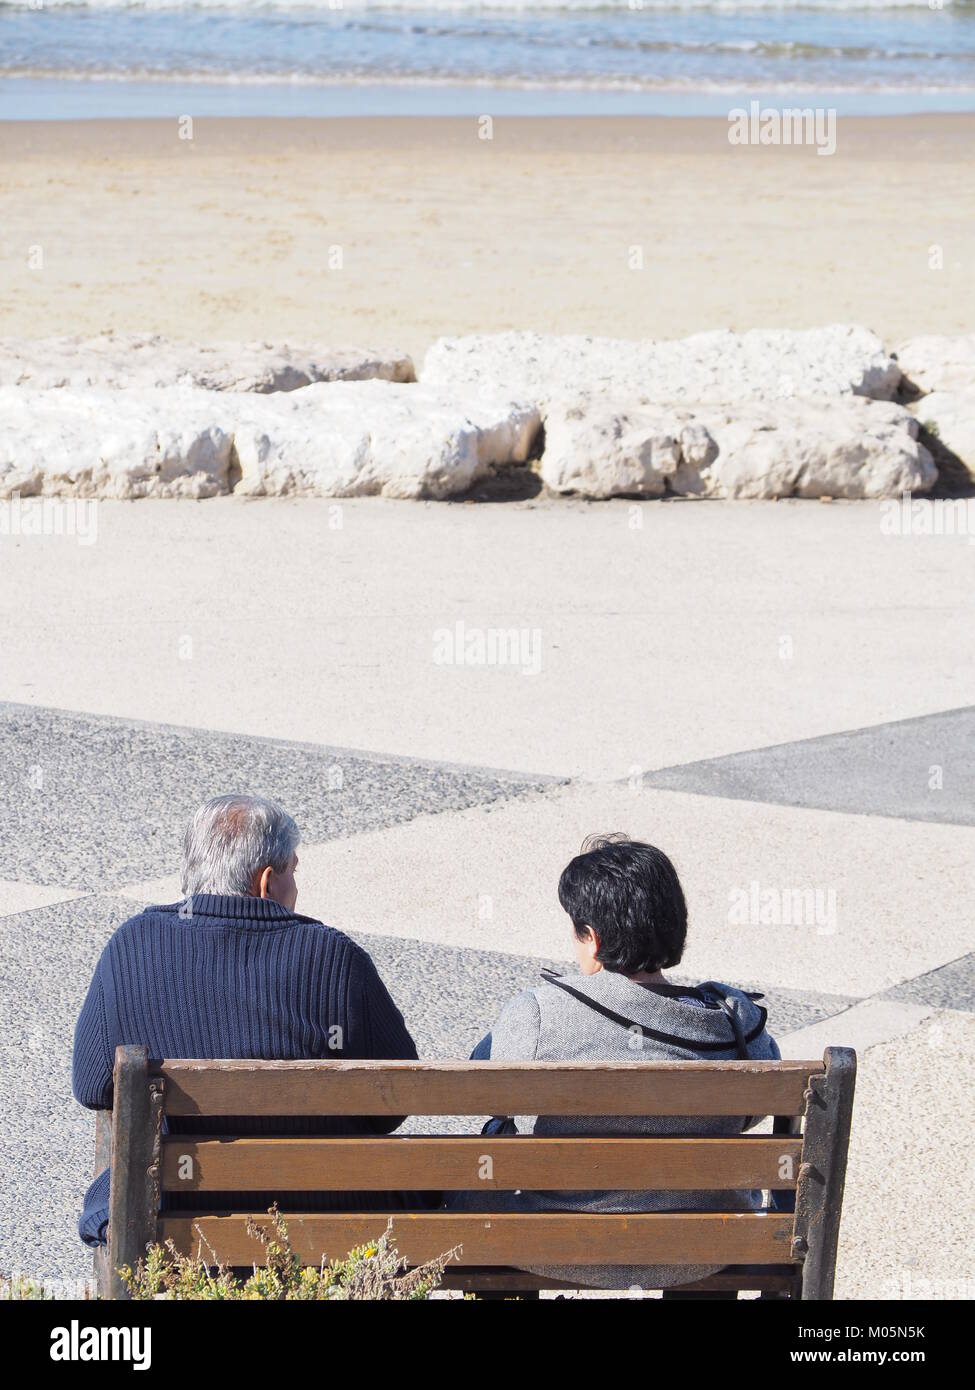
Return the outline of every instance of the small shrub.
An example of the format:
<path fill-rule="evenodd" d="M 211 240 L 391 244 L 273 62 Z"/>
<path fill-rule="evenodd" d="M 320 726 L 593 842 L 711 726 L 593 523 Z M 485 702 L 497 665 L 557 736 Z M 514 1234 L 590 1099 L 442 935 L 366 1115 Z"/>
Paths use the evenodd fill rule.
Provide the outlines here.
<path fill-rule="evenodd" d="M 243 1280 L 217 1261 L 211 1248 L 209 1261 L 202 1256 L 205 1242 L 198 1228 L 200 1243 L 196 1256 L 179 1255 L 172 1241 L 150 1247 L 134 1271 L 126 1265 L 118 1271 L 132 1298 L 141 1301 L 154 1299 L 232 1301 L 424 1300 L 439 1285 L 446 1264 L 458 1255 L 458 1248 L 410 1271 L 392 1243 L 392 1221 L 376 1241 L 353 1249 L 343 1260 L 323 1261 L 318 1269 L 305 1266 L 290 1245 L 286 1221 L 275 1206 L 269 1210 L 269 1226 L 248 1220 L 248 1233 L 264 1245 L 265 1263 Z"/>
<path fill-rule="evenodd" d="M 42 1284 L 25 1276 L 7 1276 L 0 1273 L 0 1301 L 41 1301 L 53 1299 L 53 1294 L 47 1291 Z"/>

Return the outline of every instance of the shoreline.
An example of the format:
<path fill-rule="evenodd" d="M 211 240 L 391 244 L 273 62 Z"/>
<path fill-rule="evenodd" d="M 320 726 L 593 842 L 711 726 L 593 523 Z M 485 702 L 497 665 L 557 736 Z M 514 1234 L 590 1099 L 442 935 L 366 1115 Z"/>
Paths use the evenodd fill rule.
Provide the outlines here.
<path fill-rule="evenodd" d="M 245 81 L 229 76 L 217 81 L 210 74 L 145 74 L 105 73 L 92 77 L 82 72 L 66 74 L 0 74 L 0 122 L 29 120 L 164 119 L 177 107 L 199 117 L 233 119 L 423 118 L 477 116 L 487 107 L 496 116 L 527 118 L 562 117 L 588 119 L 602 117 L 685 118 L 726 116 L 729 110 L 757 99 L 767 106 L 833 108 L 841 118 L 910 118 L 921 115 L 961 115 L 975 113 L 975 89 L 890 88 L 805 86 L 630 86 L 472 79 L 461 84 L 451 79 L 405 78 L 399 80 L 337 77 L 286 81 L 276 76 Z"/>

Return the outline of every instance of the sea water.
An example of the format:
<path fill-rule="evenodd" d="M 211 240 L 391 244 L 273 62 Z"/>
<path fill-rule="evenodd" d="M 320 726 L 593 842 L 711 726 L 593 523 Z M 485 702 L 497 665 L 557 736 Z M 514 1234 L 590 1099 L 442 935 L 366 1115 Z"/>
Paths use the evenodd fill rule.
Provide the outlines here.
<path fill-rule="evenodd" d="M 193 113 L 258 114 L 497 112 L 656 112 L 710 115 L 755 96 L 832 103 L 849 112 L 964 110 L 975 108 L 975 0 L 750 0 L 493 0 L 488 4 L 465 0 L 219 0 L 32 0 L 22 4 L 0 0 L 0 116 L 10 117 Z"/>

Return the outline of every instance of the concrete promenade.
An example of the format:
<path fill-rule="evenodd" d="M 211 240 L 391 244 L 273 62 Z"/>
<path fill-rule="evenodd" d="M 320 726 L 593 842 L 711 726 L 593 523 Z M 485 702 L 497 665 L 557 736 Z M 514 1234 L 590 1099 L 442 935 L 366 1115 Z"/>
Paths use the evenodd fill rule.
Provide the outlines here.
<path fill-rule="evenodd" d="M 766 991 L 771 1027 L 788 1056 L 817 1056 L 828 1043 L 855 1045 L 861 1063 L 837 1286 L 837 1297 L 973 1297 L 973 1205 L 967 1176 L 975 1041 L 975 551 L 966 536 L 885 536 L 878 504 L 546 502 L 464 504 L 231 500 L 99 504 L 94 544 L 66 536 L 0 536 L 0 1249 L 0 1268 L 71 1281 L 88 1271 L 73 1225 L 91 1163 L 92 1121 L 69 1096 L 72 1026 L 98 953 L 115 925 L 147 901 L 175 900 L 180 833 L 193 806 L 214 793 L 243 789 L 278 796 L 302 826 L 298 908 L 349 932 L 371 951 L 426 1056 L 466 1056 L 508 995 L 534 982 L 542 964 L 568 962 L 569 939 L 555 891 L 559 872 L 587 833 L 622 829 L 671 853 L 684 881 L 692 918 L 681 979 L 715 978 Z"/>

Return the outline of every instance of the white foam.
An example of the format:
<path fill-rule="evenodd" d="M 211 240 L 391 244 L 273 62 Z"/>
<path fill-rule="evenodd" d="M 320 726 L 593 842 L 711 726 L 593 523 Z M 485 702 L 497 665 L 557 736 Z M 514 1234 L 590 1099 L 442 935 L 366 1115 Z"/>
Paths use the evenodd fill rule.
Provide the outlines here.
<path fill-rule="evenodd" d="M 152 11 L 183 10 L 223 10 L 257 14 L 268 11 L 297 13 L 303 10 L 323 12 L 364 11 L 449 12 L 486 13 L 493 11 L 533 13 L 549 11 L 645 11 L 674 12 L 704 10 L 739 12 L 762 10 L 787 12 L 795 6 L 788 0 L 43 0 L 43 9 L 139 10 Z M 843 11 L 930 10 L 929 0 L 803 0 L 802 9 L 821 11 Z M 25 0 L 0 0 L 0 9 L 31 9 Z M 971 9 L 970 0 L 944 0 L 943 9 Z"/>

